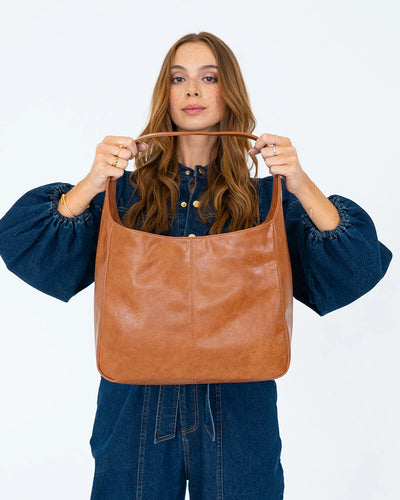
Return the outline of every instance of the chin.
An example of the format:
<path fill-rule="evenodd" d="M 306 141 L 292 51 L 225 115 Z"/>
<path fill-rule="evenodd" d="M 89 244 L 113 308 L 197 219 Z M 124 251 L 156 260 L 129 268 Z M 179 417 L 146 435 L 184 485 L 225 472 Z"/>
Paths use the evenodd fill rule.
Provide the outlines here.
<path fill-rule="evenodd" d="M 219 121 L 215 122 L 207 122 L 207 123 L 199 121 L 193 120 L 185 120 L 185 123 L 175 123 L 176 130 L 179 131 L 191 131 L 202 130 L 209 131 L 218 130 L 218 127 L 220 122 Z"/>

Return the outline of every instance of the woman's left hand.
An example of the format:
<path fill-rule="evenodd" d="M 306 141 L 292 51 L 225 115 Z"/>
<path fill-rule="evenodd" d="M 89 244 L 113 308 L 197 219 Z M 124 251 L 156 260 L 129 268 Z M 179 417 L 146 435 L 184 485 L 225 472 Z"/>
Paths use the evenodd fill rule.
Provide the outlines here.
<path fill-rule="evenodd" d="M 247 152 L 250 154 L 257 154 L 260 152 L 269 170 L 272 175 L 277 174 L 281 175 L 284 179 L 287 190 L 293 194 L 301 193 L 311 181 L 300 165 L 296 150 L 289 138 L 266 133 L 258 137 L 253 147 Z M 274 150 L 272 145 L 275 145 L 275 155 Z"/>

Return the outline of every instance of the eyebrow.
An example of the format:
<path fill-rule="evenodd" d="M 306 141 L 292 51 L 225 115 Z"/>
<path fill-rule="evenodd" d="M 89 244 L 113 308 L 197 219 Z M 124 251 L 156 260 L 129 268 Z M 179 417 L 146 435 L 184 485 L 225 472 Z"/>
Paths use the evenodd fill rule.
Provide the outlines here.
<path fill-rule="evenodd" d="M 204 69 L 213 68 L 217 69 L 219 68 L 215 65 L 204 65 L 200 67 L 200 69 Z M 180 65 L 173 65 L 175 66 L 171 66 L 171 70 L 176 69 L 186 70 L 184 69 L 187 69 Z"/>

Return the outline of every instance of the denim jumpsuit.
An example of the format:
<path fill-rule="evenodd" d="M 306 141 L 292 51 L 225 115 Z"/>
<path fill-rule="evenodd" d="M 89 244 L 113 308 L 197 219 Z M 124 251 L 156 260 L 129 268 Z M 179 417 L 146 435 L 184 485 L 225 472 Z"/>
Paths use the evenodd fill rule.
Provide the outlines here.
<path fill-rule="evenodd" d="M 277 411 L 277 389 L 275 380 L 238 383 L 171 385 L 131 385 L 111 382 L 100 376 L 97 405 L 90 445 L 96 463 L 90 500 L 184 500 L 187 480 L 191 500 L 282 500 L 284 492 L 284 476 L 280 459 L 281 447 Z M 351 303 L 373 288 L 385 275 L 393 253 L 378 240 L 373 221 L 362 207 L 342 195 L 332 195 L 328 197 L 338 210 L 341 222 L 334 230 L 318 231 L 297 198 L 287 190 L 281 178 L 285 224 L 292 268 L 294 297 L 321 316 Z M 83 213 L 73 218 L 67 218 L 57 211 L 58 200 L 74 186 L 65 182 L 54 182 L 30 190 L 17 200 L 0 221 L 0 254 L 9 270 L 37 290 L 66 302 L 93 282 L 97 240 L 105 192 L 97 194 Z M 170 230 L 162 234 L 172 236 L 207 235 L 211 222 L 204 225 L 198 214 L 199 199 L 207 184 L 208 166 L 196 165 L 193 170 L 180 163 L 180 196 Z M 128 208 L 139 199 L 129 182 L 130 170 L 117 180 L 117 205 L 121 219 Z M 268 216 L 272 192 L 272 176 L 258 179 L 260 223 Z M 191 181 L 195 182 L 193 193 L 189 186 Z"/>

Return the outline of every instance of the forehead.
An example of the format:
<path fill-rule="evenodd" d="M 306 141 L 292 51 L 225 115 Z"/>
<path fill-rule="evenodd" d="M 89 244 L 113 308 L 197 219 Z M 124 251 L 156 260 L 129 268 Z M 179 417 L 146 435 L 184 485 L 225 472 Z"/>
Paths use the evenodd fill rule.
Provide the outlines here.
<path fill-rule="evenodd" d="M 177 66 L 179 67 L 175 69 L 204 69 L 205 65 L 208 68 L 217 66 L 217 62 L 211 50 L 206 43 L 198 42 L 190 42 L 182 45 L 178 48 L 172 60 L 171 69 Z"/>

